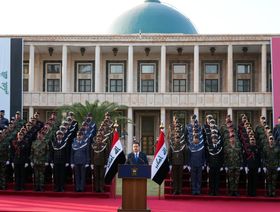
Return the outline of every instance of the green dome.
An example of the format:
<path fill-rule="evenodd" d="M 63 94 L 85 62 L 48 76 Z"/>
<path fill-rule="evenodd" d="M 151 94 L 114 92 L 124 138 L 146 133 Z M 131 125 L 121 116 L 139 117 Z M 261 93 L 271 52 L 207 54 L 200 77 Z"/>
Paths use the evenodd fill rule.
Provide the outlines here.
<path fill-rule="evenodd" d="M 161 4 L 159 0 L 146 0 L 143 4 L 137 6 L 126 12 L 116 19 L 110 28 L 109 31 L 110 34 L 135 34 L 140 32 L 143 33 L 173 33 L 194 34 L 198 34 L 195 28 L 189 19 L 176 10 L 168 6 Z"/>

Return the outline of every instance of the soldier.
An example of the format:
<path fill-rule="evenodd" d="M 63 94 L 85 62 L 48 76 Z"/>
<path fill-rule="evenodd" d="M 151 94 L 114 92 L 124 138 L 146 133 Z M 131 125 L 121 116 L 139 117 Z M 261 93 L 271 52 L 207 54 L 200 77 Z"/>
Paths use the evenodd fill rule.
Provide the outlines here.
<path fill-rule="evenodd" d="M 40 131 L 37 136 L 37 138 L 32 144 L 30 157 L 31 165 L 34 169 L 34 181 L 35 191 L 44 191 L 44 179 L 45 167 L 49 165 L 48 163 L 49 159 L 49 145 L 44 139 L 44 134 Z"/>
<path fill-rule="evenodd" d="M 94 175 L 95 189 L 96 192 L 104 192 L 104 170 L 105 166 L 107 163 L 108 156 L 108 152 L 107 143 L 104 142 L 103 143 L 101 134 L 97 134 L 96 139 L 91 146 L 92 147 L 91 154 L 91 167 L 94 171 Z M 99 130 L 103 130 L 102 128 Z"/>
<path fill-rule="evenodd" d="M 0 132 L 0 190 L 6 190 L 7 187 L 6 182 L 6 165 L 9 165 L 9 161 L 10 155 L 9 156 L 10 148 L 10 144 L 4 137 L 2 130 Z"/>
<path fill-rule="evenodd" d="M 5 114 L 5 110 L 0 110 L 0 130 L 4 130 L 6 126 L 8 126 L 9 123 L 8 118 L 7 120 L 4 116 Z"/>
<path fill-rule="evenodd" d="M 50 164 L 54 171 L 54 183 L 55 191 L 58 192 L 63 192 L 64 190 L 65 177 L 66 171 L 66 167 L 68 167 L 69 166 L 70 154 L 67 142 L 63 139 L 63 132 L 59 130 L 59 131 L 56 132 L 56 138 L 52 143 L 50 151 Z"/>
<path fill-rule="evenodd" d="M 84 140 L 83 136 L 83 132 L 79 131 L 78 130 L 77 136 L 74 140 L 72 145 L 71 152 L 71 168 L 74 169 L 75 177 L 75 188 L 77 192 L 81 192 L 84 191 L 85 187 L 86 168 L 89 167 L 90 160 L 89 151 L 89 146 Z"/>
<path fill-rule="evenodd" d="M 277 123 L 273 129 L 273 135 L 276 146 L 276 147 L 280 149 L 280 115 L 278 118 L 278 125 Z"/>
<path fill-rule="evenodd" d="M 240 171 L 243 170 L 243 159 L 241 145 L 238 139 L 237 133 L 233 127 L 232 121 L 230 117 L 230 115 L 229 114 L 226 118 L 226 124 L 221 127 L 222 136 L 224 141 L 224 163 L 225 169 L 228 175 L 228 186 L 229 192 L 227 193 L 231 196 L 239 196 L 238 189 L 240 175 Z"/>
<path fill-rule="evenodd" d="M 205 164 L 205 156 L 204 141 L 202 132 L 201 127 L 200 127 L 196 118 L 196 115 L 193 115 L 191 119 L 191 124 L 186 125 L 185 134 L 185 139 L 189 147 L 188 154 L 189 154 L 188 159 L 188 163 L 189 167 L 188 168 L 191 172 L 192 194 L 195 195 L 199 195 L 201 192 L 202 169 L 203 168 Z"/>
<path fill-rule="evenodd" d="M 264 154 L 263 163 L 264 169 L 263 167 L 264 172 L 266 175 L 266 184 L 267 196 L 271 197 L 275 197 L 276 195 L 276 186 L 277 174 L 277 170 L 280 170 L 280 159 L 279 150 L 280 149 L 276 148 L 275 143 L 273 139 L 273 136 L 270 136 L 267 143 L 265 143 L 264 148 Z"/>
<path fill-rule="evenodd" d="M 208 155 L 207 159 L 207 163 L 209 167 L 209 180 L 210 190 L 209 195 L 214 196 L 218 195 L 219 194 L 220 176 L 220 169 L 222 168 L 223 164 L 223 142 L 221 139 L 221 137 L 217 128 L 217 125 L 213 124 L 211 124 L 211 141 L 212 142 L 208 143 L 207 150 Z"/>
<path fill-rule="evenodd" d="M 256 196 L 256 190 L 257 182 L 258 170 L 260 166 L 260 153 L 255 140 L 254 135 L 251 135 L 249 138 L 249 143 L 250 143 L 246 150 L 245 154 L 246 158 L 246 164 L 247 166 L 245 168 L 246 172 L 248 172 L 248 195 L 251 196 Z"/>
<path fill-rule="evenodd" d="M 172 166 L 172 177 L 173 195 L 177 195 L 182 193 L 182 186 L 183 170 L 186 166 L 187 162 L 187 151 L 186 147 L 185 142 L 181 142 L 181 126 L 177 119 L 175 117 L 175 122 L 172 124 L 176 126 L 170 126 L 173 131 L 173 132 L 171 136 L 169 152 L 168 153 L 169 161 Z"/>
<path fill-rule="evenodd" d="M 10 155 L 11 153 L 11 158 L 10 160 L 14 169 L 15 177 L 15 190 L 20 191 L 20 190 L 24 190 L 25 178 L 25 169 L 28 165 L 28 146 L 24 140 L 23 139 L 23 134 L 20 132 L 17 133 L 17 137 L 16 139 L 12 141 Z"/>

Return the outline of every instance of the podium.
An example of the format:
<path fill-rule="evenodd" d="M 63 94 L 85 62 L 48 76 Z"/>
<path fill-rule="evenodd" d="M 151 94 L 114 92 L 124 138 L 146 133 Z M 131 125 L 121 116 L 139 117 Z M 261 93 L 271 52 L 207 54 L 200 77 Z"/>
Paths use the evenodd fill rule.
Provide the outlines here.
<path fill-rule="evenodd" d="M 119 165 L 118 176 L 120 178 L 122 178 L 122 207 L 118 209 L 118 212 L 129 212 L 127 211 L 134 212 L 150 212 L 150 209 L 147 208 L 147 178 L 151 178 L 151 166 L 147 165 L 128 165 L 124 164 L 126 165 Z"/>

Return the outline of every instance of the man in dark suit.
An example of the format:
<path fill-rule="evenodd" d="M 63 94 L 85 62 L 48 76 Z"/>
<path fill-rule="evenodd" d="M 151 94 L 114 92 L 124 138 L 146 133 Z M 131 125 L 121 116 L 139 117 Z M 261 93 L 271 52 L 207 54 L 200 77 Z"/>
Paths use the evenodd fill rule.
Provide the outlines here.
<path fill-rule="evenodd" d="M 146 154 L 142 152 L 140 152 L 140 144 L 138 142 L 134 142 L 133 145 L 133 153 L 132 151 L 129 155 L 128 153 L 128 157 L 126 163 L 126 164 L 141 165 L 146 165 L 144 164 L 148 165 L 148 162 Z"/>

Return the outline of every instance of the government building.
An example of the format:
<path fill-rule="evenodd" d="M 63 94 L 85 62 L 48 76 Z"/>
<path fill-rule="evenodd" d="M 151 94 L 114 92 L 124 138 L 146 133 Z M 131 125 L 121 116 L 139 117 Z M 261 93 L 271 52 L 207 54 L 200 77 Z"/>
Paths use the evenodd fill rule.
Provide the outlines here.
<path fill-rule="evenodd" d="M 162 121 L 167 128 L 175 114 L 182 124 L 189 122 L 190 116 L 194 113 L 198 115 L 200 123 L 204 123 L 206 114 L 212 114 L 219 125 L 224 124 L 227 113 L 231 115 L 236 126 L 239 122 L 240 114 L 246 113 L 254 128 L 258 123 L 260 115 L 266 116 L 269 124 L 272 124 L 272 109 L 271 40 L 275 35 L 207 35 L 199 34 L 189 19 L 174 9 L 156 0 L 147 0 L 122 15 L 112 24 L 109 34 L 103 35 L 74 35 L 10 36 L 23 38 L 24 43 L 23 96 L 23 109 L 25 118 L 30 117 L 35 111 L 39 111 L 43 120 L 49 116 L 50 112 L 60 106 L 81 102 L 107 101 L 127 106 L 127 110 L 121 112 L 135 123 L 122 126 L 122 133 L 125 137 L 125 143 L 127 151 L 131 151 L 133 136 L 141 141 L 142 150 L 152 157 L 154 153 L 154 144 L 159 132 L 159 126 Z"/>

